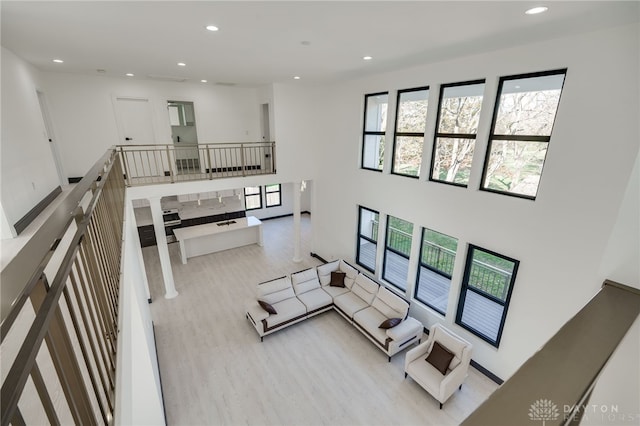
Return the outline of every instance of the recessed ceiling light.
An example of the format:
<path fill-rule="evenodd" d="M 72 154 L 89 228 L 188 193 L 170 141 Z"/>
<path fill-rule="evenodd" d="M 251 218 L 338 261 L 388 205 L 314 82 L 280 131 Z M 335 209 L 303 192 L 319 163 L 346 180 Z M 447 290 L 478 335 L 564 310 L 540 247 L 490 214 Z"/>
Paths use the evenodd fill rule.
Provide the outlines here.
<path fill-rule="evenodd" d="M 306 41 L 301 41 L 301 43 L 299 44 L 306 46 L 308 46 L 312 43 L 309 41 L 304 40 Z"/>
<path fill-rule="evenodd" d="M 60 59 L 53 59 L 53 62 L 56 63 L 63 63 L 64 61 Z"/>
<path fill-rule="evenodd" d="M 295 76 L 293 78 L 296 80 L 298 80 L 302 77 L 298 76 Z"/>
<path fill-rule="evenodd" d="M 219 28 L 217 26 L 213 25 L 209 25 L 205 27 L 208 30 L 214 32 L 219 30 Z"/>
<path fill-rule="evenodd" d="M 207 80 L 205 79 L 199 80 L 203 83 L 207 83 Z"/>
<path fill-rule="evenodd" d="M 135 75 L 132 73 L 126 73 L 125 75 L 128 77 L 132 77 Z"/>
<path fill-rule="evenodd" d="M 364 60 L 368 61 L 373 59 L 373 57 L 371 56 L 364 56 L 363 59 Z"/>
<path fill-rule="evenodd" d="M 178 62 L 177 65 L 182 67 L 186 66 L 186 63 L 180 62 Z"/>
<path fill-rule="evenodd" d="M 526 12 L 525 10 L 525 14 L 532 15 L 542 13 L 548 10 L 548 7 L 542 6 L 538 6 L 540 7 L 535 7 L 527 10 Z"/>

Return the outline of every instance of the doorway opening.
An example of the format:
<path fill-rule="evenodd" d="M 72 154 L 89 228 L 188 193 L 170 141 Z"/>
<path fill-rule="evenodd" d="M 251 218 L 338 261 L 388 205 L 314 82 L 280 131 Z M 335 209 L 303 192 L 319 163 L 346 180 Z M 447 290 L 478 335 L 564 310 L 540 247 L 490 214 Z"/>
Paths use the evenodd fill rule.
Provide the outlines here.
<path fill-rule="evenodd" d="M 187 174 L 199 171 L 201 169 L 194 107 L 194 102 L 168 100 L 167 103 L 171 128 L 171 136 L 174 147 L 176 166 L 177 174 Z"/>

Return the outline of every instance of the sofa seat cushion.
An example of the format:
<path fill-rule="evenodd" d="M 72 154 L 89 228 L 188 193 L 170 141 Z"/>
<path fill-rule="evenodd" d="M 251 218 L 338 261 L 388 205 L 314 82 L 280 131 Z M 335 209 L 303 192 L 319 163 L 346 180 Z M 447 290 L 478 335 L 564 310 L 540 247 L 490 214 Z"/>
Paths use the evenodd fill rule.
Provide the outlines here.
<path fill-rule="evenodd" d="M 387 336 L 386 329 L 379 328 L 380 323 L 388 319 L 373 307 L 368 307 L 357 312 L 353 317 L 354 321 L 372 337 L 383 346 L 384 346 Z"/>
<path fill-rule="evenodd" d="M 328 285 L 321 288 L 335 300 L 335 298 L 351 291 L 348 288 L 344 287 L 333 287 Z"/>
<path fill-rule="evenodd" d="M 308 313 L 330 306 L 334 302 L 331 296 L 321 288 L 315 289 L 298 295 L 298 299 L 305 305 Z"/>
<path fill-rule="evenodd" d="M 333 299 L 336 307 L 346 315 L 349 319 L 353 319 L 354 314 L 359 311 L 370 306 L 370 305 L 352 292 L 348 292 Z"/>
<path fill-rule="evenodd" d="M 291 320 L 300 317 L 305 316 L 307 311 L 305 306 L 301 301 L 294 297 L 292 298 L 286 299 L 276 303 L 273 306 L 279 314 L 269 316 L 266 320 L 268 328 L 272 328 Z"/>
<path fill-rule="evenodd" d="M 440 384 L 444 378 L 440 371 L 428 362 L 426 361 L 424 357 L 420 357 L 407 365 L 406 371 L 410 376 L 418 381 L 420 385 L 433 395 L 440 395 Z"/>

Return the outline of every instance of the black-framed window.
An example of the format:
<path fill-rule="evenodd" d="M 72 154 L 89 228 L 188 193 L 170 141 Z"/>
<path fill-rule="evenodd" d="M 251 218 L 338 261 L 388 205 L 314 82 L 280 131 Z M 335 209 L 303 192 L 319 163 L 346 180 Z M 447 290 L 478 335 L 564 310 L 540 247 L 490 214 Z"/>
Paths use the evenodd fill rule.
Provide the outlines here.
<path fill-rule="evenodd" d="M 488 191 L 531 199 L 535 199 L 537 193 L 566 74 L 566 69 L 504 77 L 500 80 L 487 153 L 485 161 L 481 189 Z"/>
<path fill-rule="evenodd" d="M 418 177 L 421 163 L 425 129 L 427 116 L 429 90 L 428 86 L 419 88 L 409 89 L 398 91 L 397 98 L 395 129 L 393 145 L 393 160 L 392 173 L 405 176 Z"/>
<path fill-rule="evenodd" d="M 446 314 L 451 281 L 457 249 L 458 239 L 427 228 L 423 228 L 419 263 L 414 298 L 430 307 L 443 315 Z"/>
<path fill-rule="evenodd" d="M 364 125 L 363 134 L 363 140 L 361 162 L 361 168 L 370 170 L 382 171 L 383 167 L 384 155 L 385 135 L 387 120 L 388 98 L 388 92 L 380 92 L 382 93 L 369 94 L 365 95 Z"/>
<path fill-rule="evenodd" d="M 281 193 L 281 184 L 272 184 L 270 185 L 265 185 L 265 206 L 268 207 L 282 206 Z"/>
<path fill-rule="evenodd" d="M 262 190 L 260 186 L 256 186 L 252 187 L 244 187 L 245 203 L 245 210 L 254 210 L 262 208 Z"/>
<path fill-rule="evenodd" d="M 359 207 L 358 234 L 357 254 L 356 257 L 356 263 L 373 273 L 375 270 L 377 246 L 379 219 L 379 212 L 360 206 Z"/>
<path fill-rule="evenodd" d="M 441 85 L 440 92 L 437 123 L 431 165 L 430 181 L 448 183 L 465 187 L 468 185 L 483 97 L 485 83 L 484 79 L 466 82 Z"/>
<path fill-rule="evenodd" d="M 386 241 L 384 254 L 382 278 L 393 285 L 406 292 L 409 266 L 409 260 L 411 249 L 413 229 L 413 224 L 407 221 L 389 215 L 387 216 L 386 235 Z"/>
<path fill-rule="evenodd" d="M 468 250 L 465 269 L 455 322 L 496 347 L 499 345 L 518 268 L 519 261 L 483 248 L 470 244 Z"/>

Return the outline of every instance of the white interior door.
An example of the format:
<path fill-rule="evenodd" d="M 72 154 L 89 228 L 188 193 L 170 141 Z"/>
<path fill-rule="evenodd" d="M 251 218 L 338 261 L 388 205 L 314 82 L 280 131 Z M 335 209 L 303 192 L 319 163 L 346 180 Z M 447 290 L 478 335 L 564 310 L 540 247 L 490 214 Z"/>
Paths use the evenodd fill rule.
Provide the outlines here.
<path fill-rule="evenodd" d="M 51 121 L 44 93 L 37 91 L 37 94 L 43 119 L 46 136 L 48 140 L 52 155 L 53 162 L 55 163 L 57 173 L 60 185 L 66 185 L 67 183 L 64 173 L 56 141 L 54 135 Z"/>
<path fill-rule="evenodd" d="M 115 101 L 116 117 L 118 121 L 118 127 L 121 140 L 119 141 L 119 145 L 155 145 L 155 137 L 151 106 L 148 99 L 136 98 L 116 97 Z M 131 177 L 156 176 L 164 172 L 164 159 L 161 157 L 162 153 L 149 147 L 140 147 L 140 150 L 130 150 L 125 154 L 127 171 Z"/>

